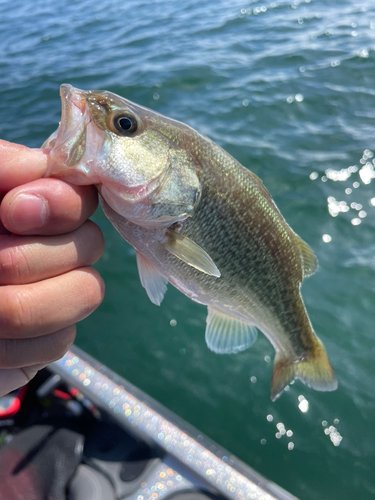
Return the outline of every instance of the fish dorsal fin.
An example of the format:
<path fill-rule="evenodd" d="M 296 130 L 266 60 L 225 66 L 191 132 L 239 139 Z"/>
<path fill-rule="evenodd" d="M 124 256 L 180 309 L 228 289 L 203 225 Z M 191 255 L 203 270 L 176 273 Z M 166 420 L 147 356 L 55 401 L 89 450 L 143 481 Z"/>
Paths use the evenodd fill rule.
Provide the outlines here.
<path fill-rule="evenodd" d="M 300 249 L 302 258 L 303 278 L 308 277 L 312 275 L 317 271 L 318 267 L 318 261 L 316 256 L 310 246 L 300 238 L 296 235 L 297 239 L 297 243 Z"/>
<path fill-rule="evenodd" d="M 163 276 L 160 273 L 151 262 L 147 259 L 138 251 L 136 253 L 137 263 L 140 280 L 142 285 L 145 289 L 150 300 L 156 305 L 160 305 L 164 297 L 167 287 L 168 280 Z"/>
<path fill-rule="evenodd" d="M 220 272 L 210 256 L 202 248 L 189 238 L 180 234 L 174 230 L 168 229 L 167 232 L 167 237 L 163 244 L 164 248 L 176 257 L 183 261 L 187 264 L 197 269 L 202 272 L 213 276 L 220 277 Z"/>
<path fill-rule="evenodd" d="M 207 325 L 205 335 L 206 343 L 209 349 L 218 354 L 226 354 L 235 353 L 247 349 L 256 341 L 258 333 L 256 327 L 239 320 L 221 312 L 210 306 L 208 308 L 208 315 L 206 321 Z"/>

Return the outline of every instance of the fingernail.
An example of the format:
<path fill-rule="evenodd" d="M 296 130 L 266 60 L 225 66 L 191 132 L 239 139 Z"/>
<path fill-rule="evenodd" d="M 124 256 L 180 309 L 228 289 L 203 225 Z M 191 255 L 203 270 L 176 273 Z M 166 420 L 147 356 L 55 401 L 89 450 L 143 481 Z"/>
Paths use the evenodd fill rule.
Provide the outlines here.
<path fill-rule="evenodd" d="M 20 193 L 13 201 L 9 207 L 8 220 L 11 227 L 8 227 L 11 231 L 19 233 L 27 233 L 41 228 L 47 221 L 49 214 L 49 209 L 47 201 L 43 198 L 38 196 L 24 193 Z"/>

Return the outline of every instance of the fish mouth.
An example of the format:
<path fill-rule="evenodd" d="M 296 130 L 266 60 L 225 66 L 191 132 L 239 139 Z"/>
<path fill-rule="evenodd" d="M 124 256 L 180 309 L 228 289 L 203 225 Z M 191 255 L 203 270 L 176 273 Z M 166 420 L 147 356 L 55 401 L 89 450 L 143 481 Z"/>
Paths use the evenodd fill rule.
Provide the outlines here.
<path fill-rule="evenodd" d="M 56 143 L 60 143 L 65 152 L 64 157 L 64 164 L 69 167 L 77 164 L 84 154 L 86 149 L 86 130 L 89 120 L 88 108 L 85 97 L 82 91 L 68 84 L 63 84 L 60 88 L 60 94 L 62 106 L 62 113 L 61 120 L 56 139 Z"/>
<path fill-rule="evenodd" d="M 81 121 L 85 114 L 87 109 L 86 99 L 82 90 L 76 88 L 69 84 L 62 84 L 60 87 L 60 96 L 62 104 L 62 123 L 66 123 L 68 125 L 73 122 L 74 123 Z"/>
<path fill-rule="evenodd" d="M 78 184 L 92 184 L 96 182 L 90 174 L 90 167 L 91 163 L 97 154 L 104 141 L 103 133 L 98 130 L 92 120 L 86 98 L 86 92 L 76 88 L 69 84 L 62 84 L 60 88 L 61 106 L 61 120 L 57 131 L 44 143 L 43 147 L 51 148 L 50 159 L 51 159 L 48 174 L 63 178 L 68 181 Z"/>

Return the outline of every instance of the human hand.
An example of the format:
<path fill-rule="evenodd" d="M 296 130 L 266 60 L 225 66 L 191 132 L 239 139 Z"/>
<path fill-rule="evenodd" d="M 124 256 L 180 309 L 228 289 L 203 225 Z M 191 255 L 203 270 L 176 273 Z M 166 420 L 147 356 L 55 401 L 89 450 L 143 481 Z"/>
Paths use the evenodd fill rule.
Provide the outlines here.
<path fill-rule="evenodd" d="M 47 167 L 49 150 L 34 149 L 0 140 L 0 391 L 0 397 L 28 382 L 45 365 L 63 356 L 74 340 L 76 332 L 75 324 L 89 315 L 100 305 L 104 294 L 104 283 L 97 272 L 89 267 L 99 259 L 104 249 L 104 240 L 99 228 L 87 218 L 95 212 L 98 202 L 97 190 L 92 186 L 73 186 L 58 179 L 43 177 Z"/>

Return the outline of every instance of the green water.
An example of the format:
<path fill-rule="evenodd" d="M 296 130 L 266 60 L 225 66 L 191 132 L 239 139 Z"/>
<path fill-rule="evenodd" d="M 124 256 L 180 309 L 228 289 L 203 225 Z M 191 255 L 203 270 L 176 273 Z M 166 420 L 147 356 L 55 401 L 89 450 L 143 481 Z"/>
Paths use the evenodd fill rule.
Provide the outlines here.
<path fill-rule="evenodd" d="M 79 325 L 77 344 L 161 402 L 269 478 L 302 499 L 369 499 L 375 497 L 375 372 L 374 368 L 375 242 L 375 197 L 372 154 L 375 149 L 375 4 L 370 0 L 356 2 L 324 0 L 298 1 L 194 1 L 123 2 L 106 0 L 97 5 L 87 0 L 72 2 L 0 0 L 0 137 L 37 148 L 56 127 L 61 113 L 57 89 L 63 81 L 85 89 L 105 88 L 186 123 L 212 138 L 263 180 L 289 224 L 315 250 L 320 262 L 319 272 L 304 283 L 302 290 L 313 325 L 325 344 L 340 383 L 336 393 L 317 393 L 297 382 L 273 404 L 268 397 L 274 350 L 262 335 L 251 349 L 237 355 L 217 356 L 206 348 L 204 338 L 206 309 L 188 299 L 170 286 L 161 307 L 152 306 L 138 280 L 134 250 L 115 232 L 100 210 L 94 216 L 106 238 L 106 252 L 97 267 L 106 281 L 106 296 L 101 308 Z"/>

